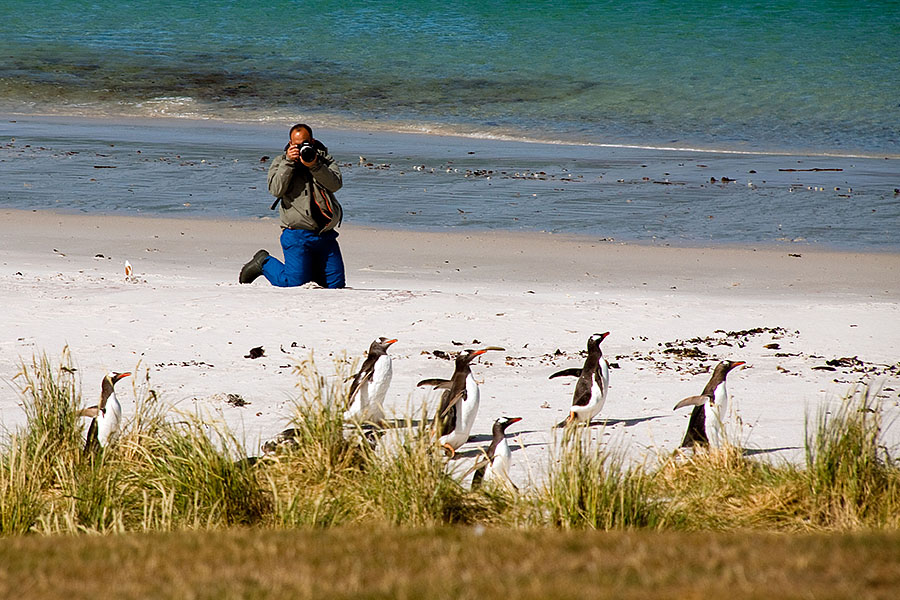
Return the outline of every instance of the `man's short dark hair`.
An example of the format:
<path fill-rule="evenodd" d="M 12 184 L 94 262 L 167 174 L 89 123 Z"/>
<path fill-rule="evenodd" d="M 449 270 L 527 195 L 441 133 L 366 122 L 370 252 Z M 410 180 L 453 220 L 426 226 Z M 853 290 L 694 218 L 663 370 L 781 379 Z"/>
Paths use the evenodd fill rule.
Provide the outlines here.
<path fill-rule="evenodd" d="M 295 125 L 290 129 L 289 135 L 292 136 L 294 132 L 301 129 L 305 129 L 308 133 L 311 138 L 313 137 L 313 133 L 311 128 L 308 124 L 300 123 Z"/>

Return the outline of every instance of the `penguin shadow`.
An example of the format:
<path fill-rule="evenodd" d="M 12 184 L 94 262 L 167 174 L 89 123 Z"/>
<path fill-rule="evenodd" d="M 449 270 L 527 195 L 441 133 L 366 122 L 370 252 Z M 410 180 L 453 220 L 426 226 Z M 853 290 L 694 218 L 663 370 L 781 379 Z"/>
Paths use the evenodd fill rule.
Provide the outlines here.
<path fill-rule="evenodd" d="M 412 419 L 402 418 L 391 418 L 389 419 L 385 419 L 379 422 L 376 426 L 382 429 L 398 429 L 411 428 L 416 429 L 423 425 L 430 425 L 431 420 Z"/>
<path fill-rule="evenodd" d="M 743 456 L 748 457 L 764 454 L 774 453 L 776 452 L 790 450 L 798 450 L 801 448 L 797 446 L 790 446 L 788 447 L 762 448 L 742 448 L 741 451 Z"/>
<path fill-rule="evenodd" d="M 452 460 L 456 460 L 462 458 L 479 458 L 485 456 L 485 448 L 477 447 L 478 448 L 473 448 L 462 451 L 456 451 L 453 456 Z"/>
<path fill-rule="evenodd" d="M 592 421 L 590 425 L 592 426 L 597 425 L 612 426 L 623 424 L 626 427 L 630 427 L 652 420 L 663 418 L 662 414 L 653 416 L 627 419 L 604 419 Z"/>
<path fill-rule="evenodd" d="M 492 434 L 471 434 L 468 439 L 468 443 L 489 443 L 493 440 Z M 537 430 L 523 430 L 521 431 L 509 432 L 508 437 L 511 438 L 515 438 L 516 436 L 541 432 Z"/>
<path fill-rule="evenodd" d="M 474 434 L 469 437 L 467 444 L 471 443 L 478 444 L 478 446 L 461 451 L 455 452 L 454 458 L 481 457 L 485 455 L 486 447 L 492 440 L 492 435 L 484 434 Z M 536 442 L 525 444 L 518 444 L 510 440 L 510 446 L 513 451 L 520 446 L 526 448 L 532 446 L 546 446 L 547 442 Z M 509 437 L 514 438 L 519 435 L 533 433 L 539 433 L 539 430 L 525 430 L 511 433 Z"/>
<path fill-rule="evenodd" d="M 626 419 L 613 419 L 615 418 L 593 420 L 590 422 L 589 427 L 599 426 L 608 427 L 619 425 L 623 425 L 626 427 L 630 427 L 652 420 L 663 418 L 663 415 L 654 415 L 654 416 Z M 565 420 L 555 426 L 558 428 L 563 428 L 567 425 Z"/>

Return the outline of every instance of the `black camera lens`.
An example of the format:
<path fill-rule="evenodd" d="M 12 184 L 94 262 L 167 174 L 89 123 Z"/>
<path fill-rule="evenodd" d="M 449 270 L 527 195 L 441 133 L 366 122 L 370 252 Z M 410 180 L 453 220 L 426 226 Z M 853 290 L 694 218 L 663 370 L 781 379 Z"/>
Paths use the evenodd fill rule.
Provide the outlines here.
<path fill-rule="evenodd" d="M 308 162 L 312 162 L 315 160 L 317 153 L 313 145 L 308 143 L 305 143 L 300 146 L 299 151 L 300 157 L 303 161 Z"/>

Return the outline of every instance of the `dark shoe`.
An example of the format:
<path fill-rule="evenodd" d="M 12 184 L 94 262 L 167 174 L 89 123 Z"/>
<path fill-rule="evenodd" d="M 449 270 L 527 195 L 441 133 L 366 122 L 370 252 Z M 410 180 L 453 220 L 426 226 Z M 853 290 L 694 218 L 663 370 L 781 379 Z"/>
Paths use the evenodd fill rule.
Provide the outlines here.
<path fill-rule="evenodd" d="M 240 271 L 239 280 L 240 284 L 247 284 L 251 283 L 263 273 L 263 266 L 270 254 L 265 250 L 259 250 L 250 261 L 245 264 Z"/>

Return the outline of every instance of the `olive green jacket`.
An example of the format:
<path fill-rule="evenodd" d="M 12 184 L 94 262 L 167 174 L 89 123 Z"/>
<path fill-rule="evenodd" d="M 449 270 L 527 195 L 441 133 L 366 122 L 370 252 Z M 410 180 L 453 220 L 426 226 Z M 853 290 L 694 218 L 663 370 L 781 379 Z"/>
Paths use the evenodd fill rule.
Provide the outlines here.
<path fill-rule="evenodd" d="M 318 162 L 311 168 L 305 167 L 301 162 L 289 160 L 284 153 L 274 159 L 268 170 L 268 188 L 270 193 L 281 201 L 278 203 L 282 227 L 292 229 L 302 229 L 321 233 L 332 230 L 342 221 L 342 208 L 333 194 L 342 187 L 342 173 L 332 156 L 320 150 Z"/>

